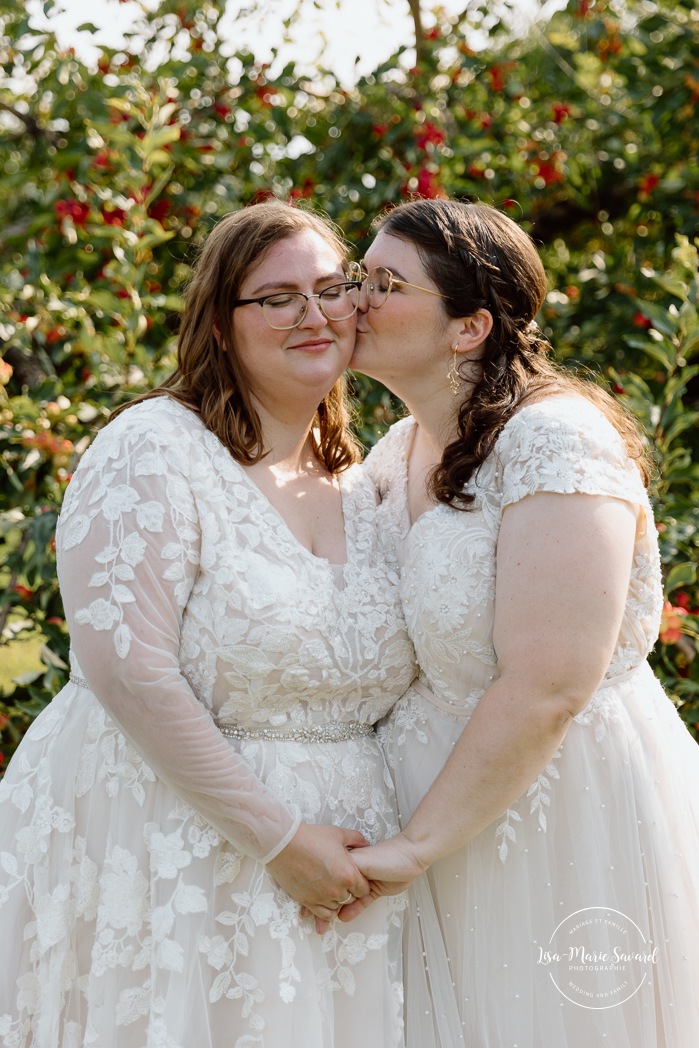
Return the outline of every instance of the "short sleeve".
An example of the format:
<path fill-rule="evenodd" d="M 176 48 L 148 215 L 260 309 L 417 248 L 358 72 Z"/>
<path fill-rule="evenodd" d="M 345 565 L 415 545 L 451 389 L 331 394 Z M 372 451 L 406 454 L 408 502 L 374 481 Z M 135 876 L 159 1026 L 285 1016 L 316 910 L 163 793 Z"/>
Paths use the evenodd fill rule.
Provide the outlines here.
<path fill-rule="evenodd" d="M 503 508 L 537 492 L 599 495 L 616 498 L 638 505 L 647 505 L 647 496 L 639 468 L 629 455 L 620 434 L 596 406 L 580 397 L 554 397 L 522 408 L 505 426 L 495 446 L 496 461 L 501 474 Z"/>
<path fill-rule="evenodd" d="M 220 733 L 179 668 L 181 622 L 200 568 L 201 530 L 197 501 L 189 476 L 202 443 L 201 425 L 191 412 L 191 421 L 174 425 L 167 406 L 153 401 L 129 409 L 102 431 L 84 457 L 69 486 L 57 530 L 58 569 L 73 653 L 91 690 L 151 769 L 237 848 L 267 862 L 288 842 L 299 824 L 287 807 L 268 790 Z"/>

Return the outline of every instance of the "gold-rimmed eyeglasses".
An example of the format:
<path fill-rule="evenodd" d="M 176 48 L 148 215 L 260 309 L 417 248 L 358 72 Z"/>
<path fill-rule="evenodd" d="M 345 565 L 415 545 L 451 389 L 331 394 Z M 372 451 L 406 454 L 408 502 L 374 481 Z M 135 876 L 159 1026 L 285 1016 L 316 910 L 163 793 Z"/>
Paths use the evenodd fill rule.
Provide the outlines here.
<path fill-rule="evenodd" d="M 353 262 L 350 266 L 350 277 L 360 284 L 366 284 L 367 298 L 368 304 L 371 308 L 378 309 L 385 303 L 394 287 L 403 286 L 422 291 L 438 297 L 445 298 L 449 297 L 437 291 L 413 284 L 395 277 L 391 271 L 385 267 L 375 267 L 368 271 L 362 264 Z"/>
<path fill-rule="evenodd" d="M 309 295 L 299 292 L 283 292 L 254 298 L 234 300 L 230 305 L 231 309 L 250 304 L 260 304 L 267 324 L 274 330 L 290 330 L 301 324 L 307 313 L 310 299 L 316 298 L 321 312 L 328 321 L 340 321 L 347 320 L 355 314 L 359 305 L 360 283 L 353 277 L 347 281 L 330 286 L 317 294 Z"/>

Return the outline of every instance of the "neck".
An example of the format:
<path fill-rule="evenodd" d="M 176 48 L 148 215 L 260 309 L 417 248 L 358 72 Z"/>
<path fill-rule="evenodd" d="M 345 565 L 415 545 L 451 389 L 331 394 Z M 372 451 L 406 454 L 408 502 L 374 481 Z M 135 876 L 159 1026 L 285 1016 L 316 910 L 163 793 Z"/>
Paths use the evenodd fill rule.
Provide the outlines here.
<path fill-rule="evenodd" d="M 308 419 L 308 412 L 302 417 L 290 417 L 280 418 L 267 411 L 258 401 L 256 406 L 262 425 L 264 436 L 264 443 L 267 453 L 258 465 L 264 469 L 276 466 L 276 471 L 288 474 L 298 474 L 306 471 L 317 463 L 311 449 L 309 438 L 313 419 Z"/>
<path fill-rule="evenodd" d="M 424 387 L 412 390 L 406 389 L 404 396 L 394 390 L 403 401 L 420 428 L 424 441 L 433 448 L 436 461 L 440 458 L 446 446 L 454 441 L 458 434 L 458 413 L 467 396 L 465 383 L 461 394 L 455 397 L 447 385 L 440 383 L 439 387 L 431 390 Z"/>

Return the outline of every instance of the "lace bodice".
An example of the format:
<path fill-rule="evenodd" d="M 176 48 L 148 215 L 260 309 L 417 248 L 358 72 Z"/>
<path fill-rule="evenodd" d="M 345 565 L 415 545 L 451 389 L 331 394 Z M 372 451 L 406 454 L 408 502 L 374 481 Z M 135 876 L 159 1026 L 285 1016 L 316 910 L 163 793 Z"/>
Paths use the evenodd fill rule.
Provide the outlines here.
<path fill-rule="evenodd" d="M 158 774 L 231 841 L 257 857 L 269 859 L 287 842 L 296 825 L 292 812 L 260 784 L 215 727 L 212 716 L 248 726 L 275 726 L 344 721 L 375 722 L 388 711 L 414 676 L 413 655 L 400 610 L 395 574 L 379 554 L 374 524 L 375 496 L 371 483 L 358 469 L 342 475 L 341 484 L 347 539 L 347 563 L 341 568 L 313 555 L 295 539 L 282 518 L 241 467 L 194 413 L 164 396 L 130 408 L 101 432 L 77 468 L 64 501 L 57 536 L 59 576 L 71 633 L 73 676 L 83 677 L 124 732 Z"/>
<path fill-rule="evenodd" d="M 400 420 L 377 445 L 365 463 L 380 491 L 379 523 L 400 574 L 403 606 L 424 682 L 434 692 L 438 703 L 447 704 L 457 712 L 472 709 L 497 673 L 495 652 L 492 644 L 497 542 L 502 515 L 507 506 L 537 492 L 580 493 L 621 498 L 642 508 L 624 617 L 607 677 L 613 679 L 642 663 L 657 637 L 662 601 L 659 557 L 651 507 L 637 466 L 629 459 L 617 431 L 593 404 L 577 396 L 558 396 L 522 408 L 505 426 L 492 452 L 467 487 L 476 497 L 472 508 L 464 512 L 440 503 L 421 515 L 411 527 L 408 515 L 407 466 L 414 426 L 413 418 Z"/>

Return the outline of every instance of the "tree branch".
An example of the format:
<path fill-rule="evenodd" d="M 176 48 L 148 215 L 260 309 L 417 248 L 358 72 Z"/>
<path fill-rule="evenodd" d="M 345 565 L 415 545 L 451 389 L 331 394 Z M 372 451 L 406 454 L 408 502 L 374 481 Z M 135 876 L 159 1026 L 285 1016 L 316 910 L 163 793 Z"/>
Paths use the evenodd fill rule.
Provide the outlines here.
<path fill-rule="evenodd" d="M 25 133 L 29 133 L 37 142 L 42 137 L 50 138 L 47 132 L 40 126 L 35 118 L 30 114 L 26 114 L 21 112 L 14 107 L 0 100 L 0 109 L 11 114 L 16 119 L 24 125 Z"/>
<path fill-rule="evenodd" d="M 424 31 L 422 23 L 420 0 L 408 0 L 410 11 L 413 19 L 415 32 L 415 44 L 417 59 L 419 61 L 423 55 L 424 47 Z"/>

